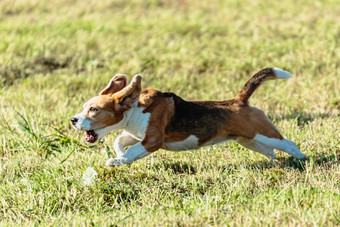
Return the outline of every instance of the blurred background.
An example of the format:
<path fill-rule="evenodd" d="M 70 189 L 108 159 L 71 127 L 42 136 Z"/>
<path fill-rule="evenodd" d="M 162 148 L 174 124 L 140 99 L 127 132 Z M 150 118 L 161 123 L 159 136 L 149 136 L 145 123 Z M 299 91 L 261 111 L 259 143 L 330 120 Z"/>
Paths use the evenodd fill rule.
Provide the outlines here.
<path fill-rule="evenodd" d="M 259 221 L 263 224 L 320 225 L 339 224 L 339 176 L 340 44 L 340 0 L 311 1 L 307 0 L 270 1 L 266 0 L 246 0 L 242 1 L 222 0 L 199 1 L 191 0 L 114 0 L 0 0 L 0 182 L 5 190 L 0 190 L 0 220 L 50 224 L 52 219 L 59 223 L 73 221 L 76 225 L 90 219 L 99 225 L 104 224 L 107 211 L 115 221 L 138 214 L 139 220 L 128 218 L 122 223 L 153 224 L 161 223 L 184 225 L 189 223 L 206 224 L 257 225 Z M 234 143 L 189 152 L 175 153 L 160 151 L 151 158 L 140 161 L 131 167 L 115 170 L 110 174 L 102 169 L 108 154 L 114 156 L 112 142 L 118 133 L 112 133 L 95 146 L 84 145 L 84 133 L 74 131 L 69 122 L 70 117 L 81 111 L 83 103 L 98 93 L 116 73 L 126 74 L 130 78 L 136 74 L 143 74 L 142 87 L 174 92 L 186 100 L 224 100 L 233 98 L 251 76 L 264 67 L 279 67 L 296 75 L 293 79 L 267 82 L 251 97 L 250 104 L 263 109 L 285 137 L 295 141 L 303 153 L 312 158 L 305 166 L 280 154 L 282 165 L 269 164 L 261 155 L 249 151 Z M 89 165 L 96 168 L 100 182 L 92 189 L 84 188 L 80 176 Z"/>

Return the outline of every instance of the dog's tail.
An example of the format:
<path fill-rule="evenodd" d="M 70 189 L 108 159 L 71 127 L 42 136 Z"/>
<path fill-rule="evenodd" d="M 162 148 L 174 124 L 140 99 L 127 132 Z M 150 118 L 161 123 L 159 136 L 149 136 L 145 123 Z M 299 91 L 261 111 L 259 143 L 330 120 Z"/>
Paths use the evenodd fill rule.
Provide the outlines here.
<path fill-rule="evenodd" d="M 268 80 L 282 79 L 286 79 L 294 76 L 290 73 L 281 69 L 277 68 L 265 68 L 260 71 L 253 76 L 253 77 L 249 79 L 242 89 L 237 95 L 234 100 L 236 100 L 243 103 L 247 103 L 249 98 L 258 87 L 264 82 Z"/>

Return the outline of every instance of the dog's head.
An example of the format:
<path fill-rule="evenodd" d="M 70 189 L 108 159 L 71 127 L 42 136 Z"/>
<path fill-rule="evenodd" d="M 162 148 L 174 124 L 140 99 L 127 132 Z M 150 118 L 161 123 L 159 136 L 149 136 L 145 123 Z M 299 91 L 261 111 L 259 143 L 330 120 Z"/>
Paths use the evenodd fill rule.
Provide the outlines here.
<path fill-rule="evenodd" d="M 142 78 L 139 74 L 134 77 L 129 85 L 127 85 L 127 76 L 119 74 L 113 77 L 105 88 L 101 91 L 99 95 L 92 98 L 83 105 L 83 111 L 71 118 L 72 126 L 78 130 L 86 131 L 86 141 L 92 144 L 109 132 L 115 129 L 121 129 L 124 125 L 127 119 L 125 113 L 133 107 L 134 102 L 138 101 L 138 98 L 141 92 L 141 80 Z"/>

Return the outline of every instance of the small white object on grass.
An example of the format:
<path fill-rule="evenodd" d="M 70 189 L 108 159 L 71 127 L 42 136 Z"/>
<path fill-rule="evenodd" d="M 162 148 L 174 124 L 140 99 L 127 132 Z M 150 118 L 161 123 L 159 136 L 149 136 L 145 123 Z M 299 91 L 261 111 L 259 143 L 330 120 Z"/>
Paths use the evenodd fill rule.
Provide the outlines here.
<path fill-rule="evenodd" d="M 94 168 L 90 167 L 88 167 L 85 171 L 83 175 L 83 183 L 86 185 L 90 185 L 96 181 L 98 173 L 97 175 L 97 173 Z"/>

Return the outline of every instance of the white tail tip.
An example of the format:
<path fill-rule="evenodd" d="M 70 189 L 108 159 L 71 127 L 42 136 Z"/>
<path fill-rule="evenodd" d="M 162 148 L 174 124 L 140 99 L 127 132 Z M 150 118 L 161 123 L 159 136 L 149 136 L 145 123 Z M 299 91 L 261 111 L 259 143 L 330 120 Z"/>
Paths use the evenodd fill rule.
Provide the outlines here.
<path fill-rule="evenodd" d="M 283 79 L 287 79 L 292 77 L 295 76 L 287 71 L 285 71 L 279 68 L 273 68 L 273 70 L 275 74 L 278 77 L 276 78 Z"/>

